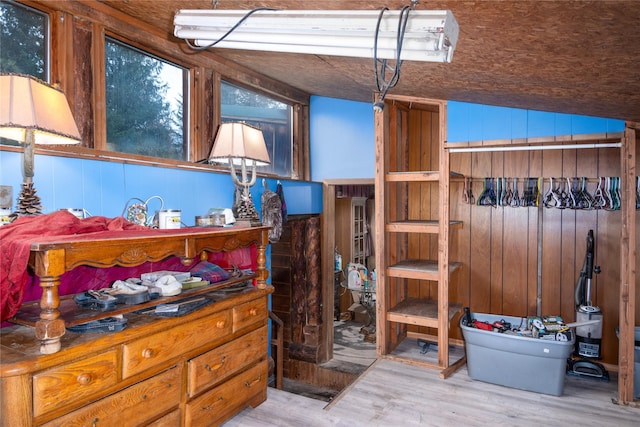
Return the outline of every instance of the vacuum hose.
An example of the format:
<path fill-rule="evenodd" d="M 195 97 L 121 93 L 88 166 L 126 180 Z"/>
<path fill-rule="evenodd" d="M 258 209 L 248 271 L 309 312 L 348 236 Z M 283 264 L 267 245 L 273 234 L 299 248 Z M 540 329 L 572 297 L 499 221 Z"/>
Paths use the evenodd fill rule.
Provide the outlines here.
<path fill-rule="evenodd" d="M 576 287 L 575 292 L 575 303 L 577 307 L 584 305 L 591 305 L 591 281 L 593 276 L 594 266 L 593 267 L 594 259 L 594 239 L 593 230 L 589 230 L 587 238 L 587 247 L 584 261 Z"/>

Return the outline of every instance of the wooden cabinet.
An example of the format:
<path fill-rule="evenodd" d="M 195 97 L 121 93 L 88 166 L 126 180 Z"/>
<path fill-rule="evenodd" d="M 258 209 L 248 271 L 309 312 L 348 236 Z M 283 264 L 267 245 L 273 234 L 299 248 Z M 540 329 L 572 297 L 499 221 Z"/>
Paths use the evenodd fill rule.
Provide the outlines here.
<path fill-rule="evenodd" d="M 151 423 L 158 425 L 182 425 L 195 426 L 219 424 L 248 405 L 256 406 L 266 399 L 267 375 L 267 297 L 271 290 L 251 288 L 238 294 L 228 295 L 214 291 L 206 295 L 216 302 L 183 317 L 165 318 L 133 312 L 127 314 L 128 326 L 122 332 L 85 334 L 67 332 L 62 338 L 63 350 L 52 355 L 41 355 L 26 326 L 12 326 L 2 331 L 2 369 L 0 381 L 2 426 L 87 426 L 144 425 Z"/>
<path fill-rule="evenodd" d="M 443 102 L 392 96 L 387 98 L 384 112 L 375 115 L 376 136 L 376 245 L 379 356 L 400 359 L 406 358 L 392 353 L 407 337 L 437 340 L 438 348 L 437 362 L 411 360 L 411 362 L 442 370 L 445 376 L 463 362 L 464 358 L 451 362 L 449 352 L 449 331 L 451 318 L 461 309 L 461 305 L 450 301 L 449 281 L 451 275 L 461 264 L 449 260 L 449 230 L 462 226 L 461 222 L 451 222 L 449 216 L 449 157 L 443 147 L 447 105 Z"/>
<path fill-rule="evenodd" d="M 267 276 L 265 253 L 268 227 L 221 229 L 165 230 L 91 236 L 64 236 L 31 245 L 31 265 L 45 287 L 41 304 L 26 303 L 12 320 L 20 325 L 0 329 L 0 426 L 113 426 L 126 425 L 185 426 L 217 425 L 247 406 L 257 406 L 266 399 L 268 339 L 268 315 L 267 300 L 274 287 L 265 284 Z M 135 306 L 119 306 L 109 311 L 88 313 L 78 309 L 71 296 L 58 297 L 59 276 L 77 265 L 104 267 L 115 265 L 133 266 L 174 256 L 190 261 L 197 255 L 206 260 L 206 251 L 227 251 L 256 244 L 256 273 L 185 291 L 176 296 L 165 297 Z M 76 333 L 65 331 L 64 327 L 116 315 L 127 317 L 127 327 L 120 332 L 100 333 Z M 193 296 L 211 299 L 211 303 L 181 317 L 161 317 L 152 314 L 154 305 L 173 302 Z M 256 286 L 227 292 L 226 287 L 248 280 L 256 282 Z"/>

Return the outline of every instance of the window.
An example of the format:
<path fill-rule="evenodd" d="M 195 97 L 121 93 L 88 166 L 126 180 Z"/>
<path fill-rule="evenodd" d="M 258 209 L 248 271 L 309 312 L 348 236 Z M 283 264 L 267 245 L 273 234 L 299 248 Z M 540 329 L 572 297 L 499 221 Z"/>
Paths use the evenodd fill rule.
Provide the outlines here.
<path fill-rule="evenodd" d="M 221 122 L 229 122 L 242 121 L 252 125 L 262 130 L 271 161 L 270 165 L 258 168 L 259 171 L 285 177 L 292 177 L 292 150 L 293 146 L 292 129 L 292 106 L 278 101 L 261 94 L 236 86 L 226 82 L 222 82 L 221 89 Z"/>
<path fill-rule="evenodd" d="M 11 2 L 1 2 L 0 7 L 0 73 L 13 73 L 28 74 L 48 82 L 48 35 L 49 29 L 48 15 L 27 7 Z"/>
<path fill-rule="evenodd" d="M 28 74 L 46 81 L 48 80 L 48 35 L 49 29 L 48 15 L 12 2 L 0 2 L 0 73 Z M 19 145 L 18 141 L 0 138 L 0 144 L 7 145 Z"/>
<path fill-rule="evenodd" d="M 112 39 L 107 39 L 105 44 L 106 88 L 107 150 L 177 160 L 188 160 L 188 115 L 184 108 L 188 84 L 188 73 L 185 69 Z"/>

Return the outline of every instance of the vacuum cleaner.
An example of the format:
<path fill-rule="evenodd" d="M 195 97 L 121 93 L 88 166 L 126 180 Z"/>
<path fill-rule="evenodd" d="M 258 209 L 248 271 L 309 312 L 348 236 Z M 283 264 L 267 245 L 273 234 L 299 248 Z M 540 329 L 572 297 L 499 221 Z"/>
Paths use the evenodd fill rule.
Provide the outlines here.
<path fill-rule="evenodd" d="M 572 375 L 581 376 L 608 381 L 609 377 L 607 372 L 601 364 L 593 361 L 595 359 L 601 359 L 602 323 L 603 316 L 602 312 L 598 307 L 593 305 L 591 297 L 591 289 L 593 274 L 600 274 L 600 266 L 594 266 L 595 244 L 593 230 L 588 231 L 585 259 L 575 288 L 576 323 L 585 325 L 576 327 L 575 335 L 576 339 L 574 354 L 579 359 L 575 360 L 570 358 L 568 362 L 567 373 Z"/>

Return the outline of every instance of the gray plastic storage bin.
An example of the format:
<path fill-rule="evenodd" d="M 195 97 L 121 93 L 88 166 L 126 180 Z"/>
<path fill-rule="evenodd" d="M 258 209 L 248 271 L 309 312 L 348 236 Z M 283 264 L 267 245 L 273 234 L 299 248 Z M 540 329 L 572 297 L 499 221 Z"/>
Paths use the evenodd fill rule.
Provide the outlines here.
<path fill-rule="evenodd" d="M 463 325 L 461 320 L 460 326 L 464 337 L 467 360 L 468 374 L 472 379 L 515 388 L 558 396 L 563 393 L 566 371 L 567 360 L 574 348 L 575 339 L 572 333 L 572 340 L 565 342 L 526 337 L 482 330 Z M 520 325 L 526 325 L 527 319 L 523 318 L 476 313 L 471 318 L 491 323 L 502 320 L 511 323 L 514 328 Z"/>
<path fill-rule="evenodd" d="M 640 326 L 635 326 L 635 336 L 634 359 L 634 395 L 636 398 L 640 398 Z"/>

